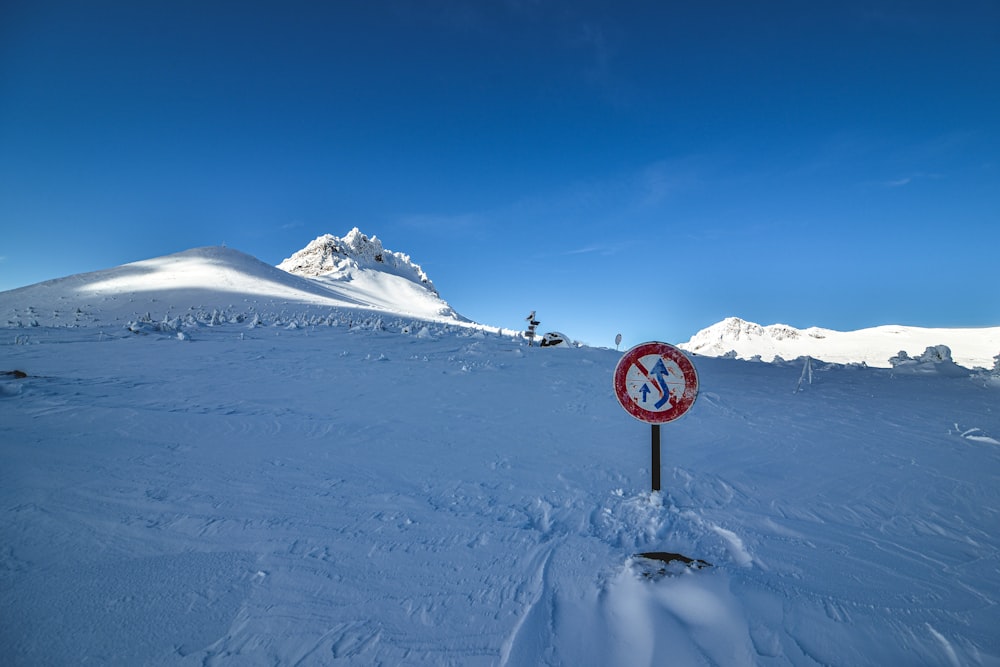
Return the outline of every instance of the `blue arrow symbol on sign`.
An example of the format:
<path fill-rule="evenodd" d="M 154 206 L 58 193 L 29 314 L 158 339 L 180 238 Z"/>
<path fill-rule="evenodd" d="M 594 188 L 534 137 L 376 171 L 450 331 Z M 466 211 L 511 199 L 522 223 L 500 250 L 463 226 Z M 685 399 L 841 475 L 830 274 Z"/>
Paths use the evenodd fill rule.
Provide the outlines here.
<path fill-rule="evenodd" d="M 669 400 L 670 394 L 666 381 L 665 376 L 669 374 L 665 366 L 662 357 L 657 359 L 656 363 L 652 369 L 651 374 L 655 375 L 658 382 L 663 389 L 663 395 L 661 399 L 653 405 L 658 409 L 662 408 Z"/>
<path fill-rule="evenodd" d="M 642 393 L 642 402 L 645 403 L 647 398 L 648 393 L 651 391 L 647 384 L 644 383 L 640 389 L 640 393 Z"/>

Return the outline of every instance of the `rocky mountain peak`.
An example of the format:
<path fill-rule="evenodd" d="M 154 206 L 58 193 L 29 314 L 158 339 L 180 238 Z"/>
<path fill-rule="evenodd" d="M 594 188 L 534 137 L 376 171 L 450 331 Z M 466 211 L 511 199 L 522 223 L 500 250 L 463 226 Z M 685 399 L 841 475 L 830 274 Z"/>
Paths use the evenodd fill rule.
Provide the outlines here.
<path fill-rule="evenodd" d="M 326 234 L 316 238 L 303 248 L 279 264 L 278 268 L 293 274 L 310 277 L 348 278 L 353 271 L 358 269 L 378 271 L 403 277 L 423 286 L 433 293 L 437 291 L 421 267 L 412 261 L 409 255 L 385 249 L 378 237 L 365 234 L 355 227 L 343 237 Z"/>

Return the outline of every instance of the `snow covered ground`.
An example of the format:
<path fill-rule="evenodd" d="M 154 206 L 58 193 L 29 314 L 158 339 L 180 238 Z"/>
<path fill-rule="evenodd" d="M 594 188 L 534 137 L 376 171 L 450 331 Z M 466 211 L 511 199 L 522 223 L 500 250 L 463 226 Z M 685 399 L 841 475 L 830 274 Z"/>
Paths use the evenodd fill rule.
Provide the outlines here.
<path fill-rule="evenodd" d="M 689 416 L 663 427 L 663 493 L 649 492 L 649 428 L 624 414 L 611 392 L 611 375 L 619 354 L 608 349 L 530 349 L 518 340 L 442 325 L 408 334 L 346 326 L 266 327 L 227 324 L 189 329 L 186 341 L 170 333 L 38 328 L 2 341 L 0 370 L 24 370 L 29 378 L 0 380 L 0 535 L 0 648 L 9 664 L 209 665 L 408 664 L 445 665 L 1000 665 L 1000 387 L 985 376 L 894 375 L 888 370 L 820 365 L 798 391 L 802 367 L 695 357 L 703 390 Z M 655 549 L 708 560 L 713 567 L 645 579 L 630 555 Z"/>
<path fill-rule="evenodd" d="M 0 373 L 0 389 L 0 653 L 9 665 L 844 665 L 1000 665 L 1000 380 L 994 374 L 921 364 L 921 372 L 800 361 L 774 364 L 694 356 L 702 391 L 689 415 L 663 427 L 663 492 L 650 492 L 650 428 L 626 415 L 612 395 L 612 374 L 621 352 L 590 348 L 538 348 L 439 311 L 421 319 L 381 292 L 385 307 L 330 302 L 324 287 L 240 256 L 203 251 L 191 252 L 197 265 L 215 265 L 215 283 L 171 286 L 169 270 L 146 291 L 74 277 L 0 294 L 0 310 L 11 328 L 0 329 Z M 701 570 L 672 565 L 662 574 L 633 555 L 645 551 L 672 551 L 712 563 Z M 133 277 L 166 266 L 161 260 L 132 270 Z M 236 262 L 244 278 L 222 281 Z"/>

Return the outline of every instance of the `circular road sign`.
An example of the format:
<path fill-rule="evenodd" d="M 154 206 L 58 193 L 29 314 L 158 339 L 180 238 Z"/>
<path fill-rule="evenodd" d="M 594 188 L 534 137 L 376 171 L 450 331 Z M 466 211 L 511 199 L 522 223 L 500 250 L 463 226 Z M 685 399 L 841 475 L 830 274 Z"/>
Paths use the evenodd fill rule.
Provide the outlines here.
<path fill-rule="evenodd" d="M 652 424 L 666 423 L 678 419 L 690 409 L 696 399 L 698 391 L 698 375 L 690 359 L 678 348 L 663 342 L 647 342 L 635 346 L 624 353 L 614 372 L 614 386 L 617 399 L 627 413 L 641 421 Z"/>

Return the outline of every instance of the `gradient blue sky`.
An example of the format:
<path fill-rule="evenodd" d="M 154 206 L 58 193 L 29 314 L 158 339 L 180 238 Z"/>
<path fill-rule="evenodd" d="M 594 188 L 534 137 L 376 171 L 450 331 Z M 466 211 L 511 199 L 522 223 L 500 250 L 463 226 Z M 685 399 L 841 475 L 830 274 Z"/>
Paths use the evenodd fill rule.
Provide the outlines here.
<path fill-rule="evenodd" d="M 518 328 L 532 308 L 547 329 L 606 346 L 622 331 L 627 346 L 650 338 L 678 342 L 726 316 L 846 330 L 889 323 L 925 326 L 1000 326 L 1000 4 L 994 0 L 606 2 L 576 0 L 256 2 L 4 0 L 0 10 L 0 290 L 222 242 L 274 265 L 324 232 L 342 236 L 354 226 L 418 261 L 455 310 L 482 323 Z"/>

